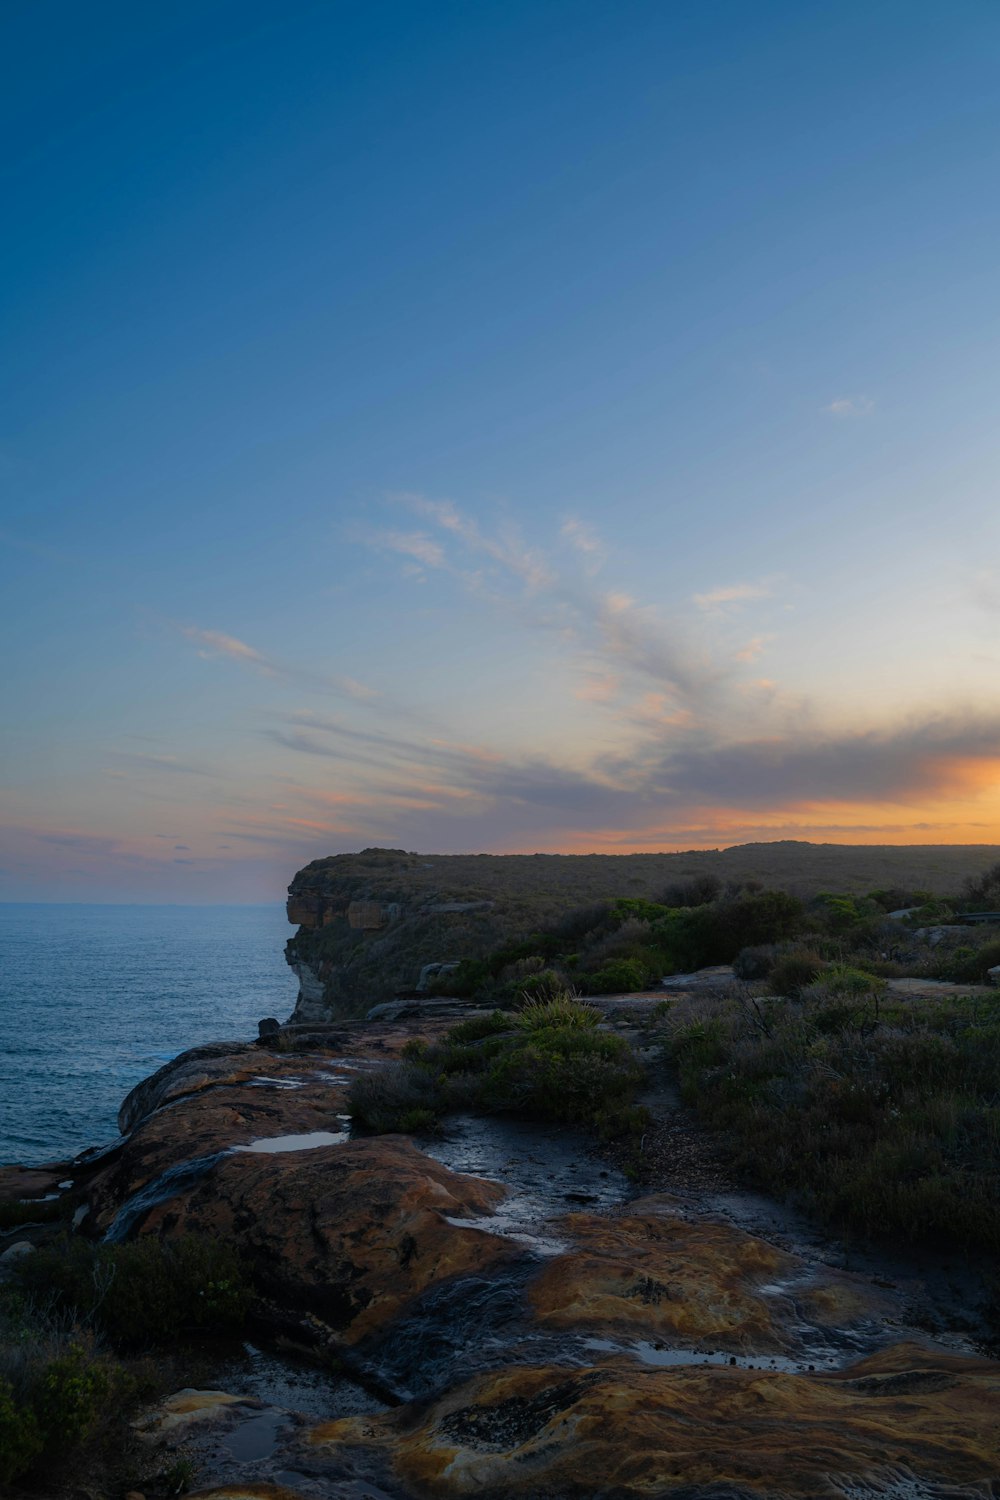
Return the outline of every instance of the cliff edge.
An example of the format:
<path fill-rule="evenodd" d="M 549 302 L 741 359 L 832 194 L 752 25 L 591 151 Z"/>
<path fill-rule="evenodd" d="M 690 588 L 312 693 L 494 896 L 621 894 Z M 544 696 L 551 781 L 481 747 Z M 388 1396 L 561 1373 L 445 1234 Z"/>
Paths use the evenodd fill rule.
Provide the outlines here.
<path fill-rule="evenodd" d="M 295 875 L 288 892 L 287 919 L 299 929 L 286 945 L 286 958 L 300 984 L 292 1021 L 309 1023 L 363 1016 L 371 1006 L 401 993 L 433 991 L 435 976 L 463 958 L 478 958 L 502 944 L 517 942 L 576 909 L 622 896 L 659 900 L 672 883 L 713 875 L 723 884 L 756 881 L 807 898 L 822 890 L 857 891 L 902 884 L 942 894 L 997 861 L 997 846 L 856 846 L 779 841 L 714 850 L 622 855 L 427 855 L 396 849 L 373 848 L 312 861 Z"/>

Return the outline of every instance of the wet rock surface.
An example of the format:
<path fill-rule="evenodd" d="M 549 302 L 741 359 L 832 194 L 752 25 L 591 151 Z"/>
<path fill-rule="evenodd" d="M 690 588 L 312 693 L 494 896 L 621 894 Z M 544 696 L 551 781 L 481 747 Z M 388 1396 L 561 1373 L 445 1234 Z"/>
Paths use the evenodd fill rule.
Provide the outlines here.
<path fill-rule="evenodd" d="M 614 1163 L 568 1129 L 456 1116 L 442 1138 L 352 1137 L 345 1105 L 352 1078 L 398 1056 L 409 1039 L 437 1037 L 455 1019 L 427 1015 L 282 1034 L 273 1051 L 249 1043 L 196 1049 L 139 1086 L 123 1107 L 124 1146 L 73 1170 L 84 1233 L 113 1238 L 206 1231 L 234 1240 L 251 1260 L 265 1296 L 261 1333 L 272 1353 L 253 1346 L 220 1366 L 210 1390 L 183 1391 L 144 1417 L 143 1435 L 156 1449 L 193 1458 L 203 1499 L 419 1500 L 423 1497 L 672 1497 L 676 1500 L 995 1496 L 1000 1478 L 1000 1366 L 984 1358 L 926 1266 L 846 1255 L 784 1210 L 734 1189 L 665 1084 L 650 1094 L 652 1181 L 639 1194 Z M 657 1000 L 609 1001 L 607 1021 L 641 1043 L 640 1022 Z M 9 1195 L 42 1197 L 66 1166 L 6 1182 Z M 691 1157 L 671 1171 L 669 1142 L 689 1143 Z M 294 1348 L 314 1355 L 311 1366 L 290 1358 Z"/>

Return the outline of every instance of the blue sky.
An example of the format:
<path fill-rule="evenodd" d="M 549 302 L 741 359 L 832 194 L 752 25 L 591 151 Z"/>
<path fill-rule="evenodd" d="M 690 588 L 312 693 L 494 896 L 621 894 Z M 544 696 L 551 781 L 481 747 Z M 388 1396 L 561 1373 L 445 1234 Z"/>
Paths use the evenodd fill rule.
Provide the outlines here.
<path fill-rule="evenodd" d="M 307 858 L 377 842 L 429 850 L 678 848 L 778 837 L 919 842 L 1000 842 L 997 565 L 1000 12 L 992 3 L 694 3 L 202 4 L 15 4 L 3 16 L 2 189 L 12 231 L 3 237 L 0 600 L 5 639 L 0 899 L 268 900 Z"/>

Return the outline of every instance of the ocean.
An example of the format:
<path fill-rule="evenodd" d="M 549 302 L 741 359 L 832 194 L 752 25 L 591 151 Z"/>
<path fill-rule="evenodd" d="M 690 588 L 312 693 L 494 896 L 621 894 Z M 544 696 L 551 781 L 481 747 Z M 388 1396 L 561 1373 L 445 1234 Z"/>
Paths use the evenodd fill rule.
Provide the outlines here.
<path fill-rule="evenodd" d="M 117 1138 L 116 1113 L 123 1098 L 136 1083 L 186 1048 L 212 1039 L 255 1039 L 258 1020 L 269 1015 L 285 1021 L 293 1008 L 298 986 L 282 955 L 291 931 L 282 906 L 184 906 L 0 904 L 0 1017 L 4 1026 L 0 1053 L 0 1164 L 60 1159 Z"/>

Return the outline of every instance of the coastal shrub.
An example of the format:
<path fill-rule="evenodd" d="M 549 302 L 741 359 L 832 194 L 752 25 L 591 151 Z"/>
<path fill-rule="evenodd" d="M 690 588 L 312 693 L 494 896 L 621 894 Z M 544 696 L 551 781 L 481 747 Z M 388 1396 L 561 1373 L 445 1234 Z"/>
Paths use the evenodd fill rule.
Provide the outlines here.
<path fill-rule="evenodd" d="M 90 1356 L 81 1344 L 75 1342 L 66 1353 L 51 1361 L 40 1376 L 33 1394 L 32 1407 L 46 1448 L 71 1449 L 90 1435 L 102 1417 L 110 1399 L 122 1397 L 126 1378 L 121 1368 Z"/>
<path fill-rule="evenodd" d="M 512 1013 L 501 1010 L 496 1010 L 477 1016 L 473 1016 L 451 1028 L 448 1033 L 449 1039 L 453 1042 L 463 1043 L 479 1041 L 489 1036 L 501 1034 L 510 1030 L 514 1020 Z"/>
<path fill-rule="evenodd" d="M 565 977 L 555 969 L 546 968 L 529 975 L 518 983 L 518 998 L 526 997 L 540 1001 L 544 1001 L 556 997 L 565 991 Z"/>
<path fill-rule="evenodd" d="M 762 1019 L 739 993 L 680 1001 L 670 1016 L 668 1049 L 679 1074 L 684 1099 L 727 1138 L 735 1166 L 768 1192 L 793 1196 L 823 1220 L 873 1236 L 886 1235 L 993 1252 L 1000 1250 L 1000 996 L 891 1000 L 875 977 L 843 965 L 803 992 L 801 999 L 769 1003 Z"/>
<path fill-rule="evenodd" d="M 0 1485 L 8 1486 L 27 1472 L 43 1450 L 43 1439 L 34 1413 L 31 1408 L 18 1401 L 10 1382 L 0 1377 Z"/>
<path fill-rule="evenodd" d="M 444 1116 L 457 1110 L 516 1114 L 525 1118 L 571 1121 L 610 1130 L 612 1118 L 632 1105 L 644 1072 L 626 1041 L 600 1028 L 600 1013 L 566 994 L 544 1002 L 530 1001 L 514 1018 L 504 1017 L 507 1030 L 480 1033 L 480 1017 L 450 1029 L 440 1043 L 428 1047 L 419 1055 L 359 1076 L 351 1086 L 347 1104 L 355 1123 L 375 1132 L 428 1130 Z"/>
<path fill-rule="evenodd" d="M 224 1241 L 208 1236 L 187 1235 L 168 1242 L 149 1235 L 121 1245 L 94 1244 L 76 1237 L 37 1250 L 18 1264 L 16 1275 L 27 1292 L 51 1299 L 54 1306 L 107 1336 L 119 1348 L 134 1348 L 173 1342 L 186 1335 L 236 1332 L 244 1325 L 253 1291 L 247 1271 L 234 1249 Z"/>
<path fill-rule="evenodd" d="M 347 1108 L 355 1123 L 374 1133 L 401 1131 L 409 1133 L 425 1133 L 436 1128 L 439 1119 L 440 1091 L 427 1057 L 433 1049 L 425 1046 L 419 1055 L 360 1074 L 353 1080 L 348 1093 Z"/>
<path fill-rule="evenodd" d="M 719 878 L 711 874 L 703 874 L 684 881 L 674 882 L 667 886 L 657 898 L 659 904 L 668 908 L 680 908 L 697 907 L 709 904 L 717 899 L 722 891 L 722 883 Z"/>
<path fill-rule="evenodd" d="M 994 939 L 977 948 L 963 945 L 942 954 L 940 963 L 936 968 L 937 976 L 958 983 L 987 983 L 990 969 L 1000 965 L 1000 939 Z"/>
<path fill-rule="evenodd" d="M 562 994 L 544 1002 L 532 1001 L 524 1005 L 516 1015 L 516 1024 L 521 1030 L 534 1031 L 556 1027 L 580 1027 L 591 1028 L 599 1025 L 602 1018 L 600 1009 L 580 1002 L 570 994 Z M 460 1027 L 456 1027 L 448 1035 L 453 1038 Z"/>
<path fill-rule="evenodd" d="M 71 1466 L 95 1459 L 116 1459 L 128 1441 L 127 1422 L 139 1394 L 150 1394 L 149 1382 L 103 1349 L 92 1333 L 76 1324 L 67 1313 L 53 1309 L 52 1299 L 34 1300 L 9 1283 L 0 1288 L 0 1486 L 6 1494 L 8 1486 L 23 1478 L 35 1493 L 64 1494 L 64 1481 Z"/>
<path fill-rule="evenodd" d="M 643 990 L 647 983 L 647 969 L 639 959 L 631 958 L 622 958 L 609 963 L 594 973 L 587 974 L 580 976 L 588 994 L 603 994 L 630 993 Z"/>
<path fill-rule="evenodd" d="M 825 967 L 823 958 L 812 950 L 796 950 L 780 957 L 771 970 L 768 980 L 768 987 L 775 994 L 795 999 L 805 989 L 817 980 Z"/>
<path fill-rule="evenodd" d="M 14 1201 L 0 1204 L 0 1232 L 30 1224 L 56 1222 L 64 1218 L 68 1220 L 71 1215 L 73 1207 L 72 1201 L 64 1196 L 55 1199 L 43 1200 Z"/>
<path fill-rule="evenodd" d="M 748 982 L 767 979 L 781 955 L 781 949 L 776 944 L 762 944 L 743 947 L 733 960 L 734 975 L 739 979 Z"/>

